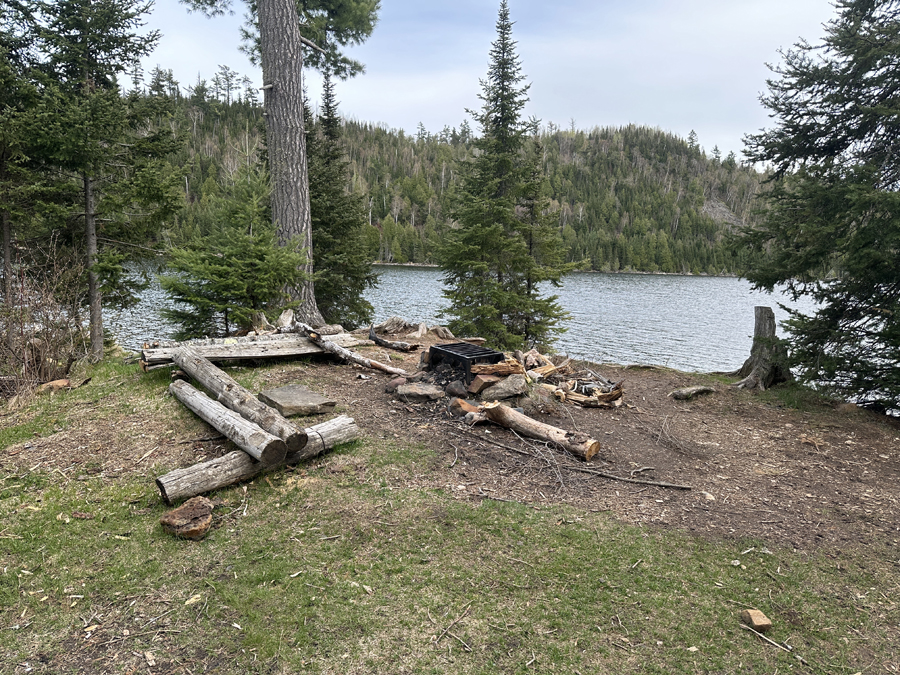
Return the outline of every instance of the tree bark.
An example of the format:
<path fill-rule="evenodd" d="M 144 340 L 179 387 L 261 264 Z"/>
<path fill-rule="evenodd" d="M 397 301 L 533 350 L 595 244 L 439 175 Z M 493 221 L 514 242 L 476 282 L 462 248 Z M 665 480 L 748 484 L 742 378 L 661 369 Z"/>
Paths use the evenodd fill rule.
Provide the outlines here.
<path fill-rule="evenodd" d="M 169 392 L 201 418 L 227 437 L 246 453 L 265 465 L 274 465 L 282 462 L 286 456 L 287 448 L 283 440 L 267 432 L 254 423 L 207 396 L 183 380 L 176 380 L 170 384 Z"/>
<path fill-rule="evenodd" d="M 104 350 L 103 345 L 104 335 L 102 317 L 102 299 L 96 267 L 98 260 L 98 242 L 97 238 L 94 189 L 93 178 L 86 173 L 82 175 L 85 210 L 86 261 L 88 281 L 90 347 L 90 356 L 93 361 L 98 361 L 102 359 Z"/>
<path fill-rule="evenodd" d="M 302 106 L 303 100 L 302 76 L 303 57 L 298 15 L 294 0 L 258 0 L 258 10 L 261 62 L 263 72 L 267 147 L 272 186 L 272 215 L 281 245 L 305 249 L 306 263 L 303 268 L 306 278 L 295 288 L 289 290 L 294 300 L 300 303 L 295 313 L 299 319 L 315 327 L 325 323 L 315 301 L 313 279 L 311 220 L 307 158 Z"/>
<path fill-rule="evenodd" d="M 188 467 L 172 471 L 157 479 L 156 483 L 165 502 L 169 504 L 251 478 L 263 472 L 277 467 L 264 465 L 253 460 L 245 452 L 235 451 L 224 456 Z M 311 458 L 339 444 L 349 442 L 358 438 L 360 430 L 352 418 L 343 415 L 323 423 L 304 430 L 311 440 L 301 452 L 287 455 L 283 464 L 294 464 Z"/>
<path fill-rule="evenodd" d="M 286 445 L 286 452 L 299 452 L 308 443 L 306 434 L 271 407 L 260 401 L 249 391 L 240 385 L 231 377 L 191 349 L 184 348 L 175 352 L 173 359 L 176 364 L 215 396 L 219 402 L 248 420 L 258 425 L 267 432 L 281 439 Z"/>
<path fill-rule="evenodd" d="M 539 422 L 502 404 L 492 403 L 482 407 L 483 413 L 487 419 L 499 425 L 513 430 L 525 436 L 556 444 L 581 459 L 588 461 L 599 451 L 600 445 L 598 441 L 580 432 L 571 432 Z"/>
<path fill-rule="evenodd" d="M 751 354 L 737 374 L 742 380 L 732 385 L 737 388 L 756 389 L 763 391 L 775 384 L 793 380 L 793 377 L 787 365 L 787 359 L 784 346 L 777 341 L 774 311 L 768 306 L 756 306 L 754 334 Z"/>

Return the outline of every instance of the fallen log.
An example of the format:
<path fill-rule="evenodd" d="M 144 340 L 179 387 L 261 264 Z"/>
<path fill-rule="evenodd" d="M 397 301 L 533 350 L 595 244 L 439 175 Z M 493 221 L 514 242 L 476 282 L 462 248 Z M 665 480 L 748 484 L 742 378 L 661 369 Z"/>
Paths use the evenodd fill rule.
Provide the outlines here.
<path fill-rule="evenodd" d="M 172 358 L 177 365 L 216 397 L 219 402 L 248 420 L 256 424 L 269 433 L 280 438 L 285 442 L 288 452 L 297 452 L 307 444 L 306 433 L 286 419 L 275 409 L 265 404 L 249 391 L 240 385 L 232 378 L 194 350 L 189 348 L 181 348 L 173 353 Z"/>
<path fill-rule="evenodd" d="M 282 439 L 267 432 L 254 423 L 207 396 L 183 380 L 176 380 L 170 384 L 169 391 L 188 408 L 232 441 L 246 453 L 265 465 L 277 464 L 284 460 L 287 452 L 286 444 Z"/>
<path fill-rule="evenodd" d="M 695 396 L 716 392 L 715 388 L 708 386 L 693 386 L 672 391 L 669 395 L 676 400 L 689 400 Z"/>
<path fill-rule="evenodd" d="M 404 352 L 415 351 L 422 346 L 418 344 L 412 344 L 400 341 L 393 341 L 387 340 L 376 335 L 374 328 L 374 326 L 370 326 L 368 337 L 368 339 L 372 341 L 378 346 Z"/>
<path fill-rule="evenodd" d="M 308 332 L 309 340 L 326 352 L 330 353 L 342 359 L 374 370 L 378 370 L 389 374 L 408 377 L 409 373 L 401 369 L 393 367 L 371 359 L 366 358 L 339 345 L 327 339 L 313 331 Z"/>
<path fill-rule="evenodd" d="M 324 423 L 305 429 L 310 441 L 300 452 L 288 454 L 282 462 L 276 465 L 265 465 L 253 460 L 243 451 L 235 451 L 220 457 L 180 469 L 174 470 L 157 479 L 156 484 L 164 501 L 169 504 L 242 481 L 248 480 L 261 473 L 289 464 L 295 464 L 315 456 L 337 445 L 357 439 L 359 435 L 359 429 L 352 418 L 342 415 Z"/>
<path fill-rule="evenodd" d="M 484 405 L 482 410 L 487 419 L 499 425 L 513 430 L 525 436 L 556 444 L 572 454 L 586 461 L 590 461 L 593 456 L 601 449 L 598 441 L 581 432 L 570 432 L 535 420 L 504 405 L 495 402 Z"/>

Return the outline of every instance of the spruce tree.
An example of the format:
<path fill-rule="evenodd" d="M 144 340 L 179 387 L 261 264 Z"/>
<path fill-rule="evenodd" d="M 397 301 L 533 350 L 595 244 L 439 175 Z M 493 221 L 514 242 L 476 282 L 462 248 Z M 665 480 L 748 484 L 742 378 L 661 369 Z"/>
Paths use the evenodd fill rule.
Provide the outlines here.
<path fill-rule="evenodd" d="M 477 156 L 460 166 L 462 182 L 453 214 L 457 224 L 447 235 L 438 253 L 450 306 L 445 313 L 451 317 L 450 328 L 457 334 L 478 334 L 496 348 L 511 349 L 549 342 L 561 329 L 558 324 L 565 314 L 552 298 L 542 300 L 538 286 L 543 281 L 557 281 L 568 269 L 563 265 L 562 240 L 543 219 L 545 207 L 538 184 L 539 164 L 528 156 L 529 131 L 535 124 L 522 118 L 528 90 L 516 50 L 507 0 L 502 0 L 496 25 L 497 38 L 492 44 L 487 78 L 481 81 L 481 111 L 469 112 L 481 128 L 481 137 L 476 140 Z"/>
<path fill-rule="evenodd" d="M 373 273 L 365 236 L 366 218 L 362 197 L 348 191 L 349 167 L 342 141 L 341 120 L 338 114 L 332 78 L 326 73 L 323 90 L 322 113 L 315 125 L 307 107 L 304 111 L 308 118 L 306 128 L 310 130 L 307 140 L 309 171 L 315 294 L 317 304 L 326 322 L 354 327 L 371 322 L 374 308 L 363 296 L 364 289 L 375 286 L 378 277 Z"/>
<path fill-rule="evenodd" d="M 772 165 L 774 176 L 766 196 L 768 207 L 761 225 L 744 230 L 740 243 L 759 256 L 745 275 L 756 287 L 768 289 L 781 285 L 796 297 L 807 296 L 816 301 L 816 311 L 810 316 L 794 313 L 788 325 L 791 360 L 803 379 L 846 398 L 881 409 L 900 410 L 900 194 L 897 190 L 900 174 L 897 145 L 900 140 L 900 71 L 894 66 L 900 56 L 900 3 L 895 0 L 838 0 L 838 16 L 828 24 L 821 46 L 802 42 L 786 53 L 762 101 L 775 121 L 774 127 L 746 139 L 749 159 Z"/>

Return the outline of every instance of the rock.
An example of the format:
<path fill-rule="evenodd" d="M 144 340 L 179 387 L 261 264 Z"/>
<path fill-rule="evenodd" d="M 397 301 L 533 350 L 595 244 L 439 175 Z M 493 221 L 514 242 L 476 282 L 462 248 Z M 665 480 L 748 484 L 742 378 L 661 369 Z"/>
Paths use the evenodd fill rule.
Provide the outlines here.
<path fill-rule="evenodd" d="M 765 632 L 772 628 L 772 622 L 765 614 L 758 610 L 754 609 L 746 609 L 741 612 L 741 620 L 747 625 L 759 632 Z"/>
<path fill-rule="evenodd" d="M 407 384 L 407 379 L 404 377 L 397 377 L 388 382 L 385 386 L 385 393 L 395 393 L 399 386 Z"/>
<path fill-rule="evenodd" d="M 342 334 L 344 330 L 342 326 L 338 324 L 329 324 L 331 325 L 326 325 L 315 327 L 315 332 L 320 335 L 325 336 L 330 336 Z"/>
<path fill-rule="evenodd" d="M 214 506 L 213 502 L 204 497 L 195 497 L 186 501 L 179 507 L 161 516 L 160 522 L 164 530 L 178 537 L 195 540 L 203 538 L 210 528 L 213 520 L 212 513 Z"/>
<path fill-rule="evenodd" d="M 416 330 L 404 336 L 411 339 L 421 339 L 425 337 L 428 332 L 428 327 L 426 323 L 422 323 L 418 325 Z"/>
<path fill-rule="evenodd" d="M 694 386 L 680 389 L 671 392 L 667 395 L 676 400 L 689 400 L 695 396 L 712 393 L 716 393 L 716 391 L 713 387 L 705 386 Z"/>
<path fill-rule="evenodd" d="M 535 370 L 527 370 L 526 374 L 530 380 L 535 382 L 539 381 L 543 378 L 543 374 Z"/>
<path fill-rule="evenodd" d="M 423 381 L 427 377 L 428 373 L 422 369 L 407 377 L 409 383 L 414 383 Z"/>
<path fill-rule="evenodd" d="M 416 324 L 412 324 L 398 316 L 393 316 L 380 324 L 374 326 L 375 331 L 380 334 L 398 334 L 411 329 L 416 328 Z"/>
<path fill-rule="evenodd" d="M 465 398 L 467 394 L 467 390 L 464 383 L 459 379 L 448 384 L 445 388 L 445 392 L 447 396 L 454 397 Z"/>
<path fill-rule="evenodd" d="M 484 413 L 480 412 L 470 412 L 465 415 L 464 420 L 468 425 L 473 426 L 480 423 L 487 423 L 488 420 Z"/>
<path fill-rule="evenodd" d="M 420 370 L 428 370 L 430 366 L 430 348 L 423 351 L 420 355 L 419 366 L 418 366 Z"/>
<path fill-rule="evenodd" d="M 451 339 L 455 339 L 453 333 L 447 328 L 443 326 L 433 326 L 428 329 L 428 333 L 433 334 L 436 338 L 446 340 Z"/>
<path fill-rule="evenodd" d="M 499 383 L 504 378 L 494 375 L 477 375 L 468 386 L 467 391 L 473 395 L 477 395 L 489 388 Z"/>
<path fill-rule="evenodd" d="M 406 384 L 398 386 L 396 393 L 397 398 L 402 400 L 415 402 L 432 401 L 437 400 L 444 397 L 444 391 L 440 387 L 430 384 L 414 383 L 412 384 Z"/>
<path fill-rule="evenodd" d="M 501 400 L 523 395 L 527 392 L 527 381 L 525 375 L 518 374 L 514 374 L 489 388 L 482 396 L 483 399 L 497 400 Z"/>
<path fill-rule="evenodd" d="M 328 399 L 317 393 L 312 391 L 300 384 L 291 384 L 278 388 L 261 392 L 257 397 L 260 401 L 274 408 L 285 417 L 297 415 L 311 415 L 332 412 L 336 405 L 336 401 Z"/>

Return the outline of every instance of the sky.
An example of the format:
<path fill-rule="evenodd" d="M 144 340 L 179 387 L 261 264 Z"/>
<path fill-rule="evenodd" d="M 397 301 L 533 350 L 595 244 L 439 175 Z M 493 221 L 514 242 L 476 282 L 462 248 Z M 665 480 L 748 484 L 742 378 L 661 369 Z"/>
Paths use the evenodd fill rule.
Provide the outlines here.
<path fill-rule="evenodd" d="M 829 0 L 556 0 L 508 0 L 525 81 L 531 83 L 524 115 L 567 128 L 586 129 L 633 124 L 658 128 L 686 139 L 692 129 L 708 154 L 716 145 L 724 156 L 732 150 L 740 157 L 743 136 L 770 125 L 767 112 L 758 101 L 771 74 L 766 65 L 780 63 L 779 49 L 787 49 L 803 38 L 815 44 L 823 37 L 825 24 L 835 16 Z M 348 52 L 366 65 L 366 73 L 335 87 L 343 116 L 414 133 L 420 121 L 433 134 L 471 119 L 465 110 L 479 108 L 480 79 L 486 75 L 500 0 L 382 0 L 378 23 L 370 40 Z M 157 66 L 171 70 L 184 88 L 199 78 L 211 79 L 221 64 L 261 82 L 261 74 L 238 49 L 245 5 L 234 0 L 235 15 L 209 19 L 189 11 L 177 0 L 157 0 L 146 26 L 163 34 L 156 51 L 144 61 L 145 71 Z M 312 72 L 306 79 L 310 98 L 318 100 L 321 80 Z"/>

